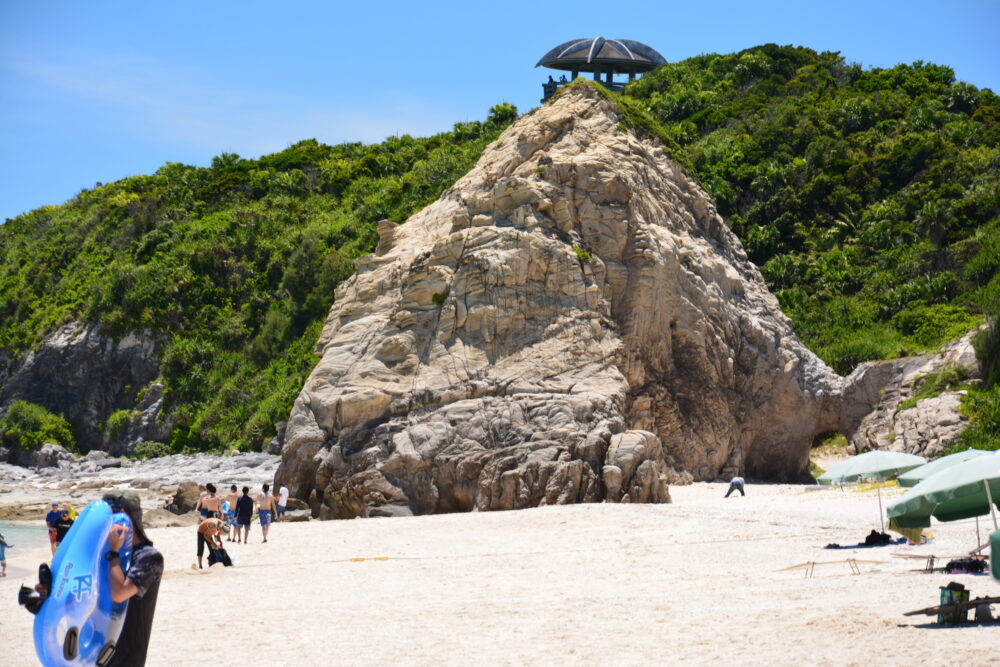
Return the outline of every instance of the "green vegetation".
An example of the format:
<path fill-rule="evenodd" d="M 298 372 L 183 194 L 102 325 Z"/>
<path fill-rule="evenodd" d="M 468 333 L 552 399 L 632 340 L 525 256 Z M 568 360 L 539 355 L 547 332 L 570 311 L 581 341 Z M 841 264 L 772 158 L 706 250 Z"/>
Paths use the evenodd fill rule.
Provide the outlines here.
<path fill-rule="evenodd" d="M 1000 299 L 1000 97 L 955 79 L 952 69 L 923 62 L 867 71 L 834 53 L 819 53 L 800 47 L 766 45 L 730 55 L 704 55 L 662 67 L 626 88 L 626 97 L 642 102 L 661 128 L 687 155 L 701 184 L 713 195 L 719 210 L 775 292 L 803 342 L 843 374 L 862 361 L 897 357 L 931 349 L 982 322 L 984 309 Z"/>
<path fill-rule="evenodd" d="M 312 352 L 338 283 L 353 273 L 353 259 L 374 250 L 379 219 L 402 221 L 429 203 L 473 166 L 482 152 L 518 114 L 515 107 L 505 103 L 493 107 L 487 120 L 456 124 L 452 131 L 426 138 L 392 137 L 380 144 L 327 146 L 310 139 L 254 161 L 223 153 L 207 169 L 169 162 L 152 175 L 132 177 L 83 191 L 62 206 L 44 207 L 7 221 L 0 230 L 0 356 L 20 357 L 61 324 L 76 320 L 95 322 L 113 336 L 148 330 L 156 338 L 167 407 L 177 421 L 170 450 L 257 450 L 274 435 L 274 423 L 285 419 L 316 358 Z M 132 417 L 129 409 L 111 415 L 105 426 L 116 433 Z"/>
<path fill-rule="evenodd" d="M 432 296 L 432 300 L 435 305 L 439 307 L 443 306 L 447 298 L 447 293 L 434 293 Z"/>
<path fill-rule="evenodd" d="M 589 261 L 592 257 L 592 253 L 588 250 L 584 248 L 574 246 L 573 250 L 578 260 L 581 264 Z"/>
<path fill-rule="evenodd" d="M 134 452 L 134 457 L 140 459 L 154 458 L 168 455 L 171 453 L 170 449 L 166 444 L 152 441 L 142 441 L 136 445 Z"/>
<path fill-rule="evenodd" d="M 75 441 L 70 424 L 61 416 L 52 414 L 43 407 L 23 400 L 18 400 L 13 402 L 0 420 L 0 445 L 5 447 L 32 450 L 36 449 L 46 442 L 56 443 L 72 451 L 76 450 Z"/>
<path fill-rule="evenodd" d="M 112 413 L 108 418 L 106 424 L 106 431 L 109 436 L 113 438 L 119 434 L 125 426 L 135 419 L 141 414 L 137 411 L 128 409 L 123 409 Z"/>
<path fill-rule="evenodd" d="M 835 54 L 767 44 L 731 55 L 705 55 L 666 65 L 615 94 L 580 79 L 622 109 L 622 127 L 662 140 L 668 153 L 705 187 L 780 301 L 802 341 L 843 374 L 864 360 L 890 358 L 929 350 L 979 324 L 1000 298 L 1000 97 L 955 79 L 951 69 L 922 62 L 866 71 Z M 62 206 L 43 207 L 0 225 L 0 357 L 19 358 L 60 325 L 75 320 L 99 323 L 110 335 L 147 331 L 156 338 L 166 403 L 176 424 L 170 451 L 258 449 L 271 438 L 315 362 L 313 349 L 337 284 L 353 273 L 353 259 L 374 249 L 378 219 L 401 221 L 433 200 L 469 168 L 518 113 L 512 104 L 494 105 L 486 121 L 456 124 L 452 131 L 424 139 L 393 137 L 380 144 L 327 146 L 310 139 L 254 161 L 223 153 L 206 169 L 169 162 L 156 172 L 85 190 Z M 985 446 L 1000 438 L 997 325 L 978 340 L 987 380 L 970 390 L 963 407 L 970 416 L 969 441 Z M 121 429 L 132 412 L 111 415 L 105 427 Z M 591 259 L 586 248 L 573 248 L 581 263 Z"/>
<path fill-rule="evenodd" d="M 920 399 L 929 398 L 939 395 L 945 391 L 953 391 L 962 387 L 963 382 L 967 376 L 967 371 L 965 367 L 953 364 L 947 364 L 936 372 L 920 376 L 913 380 L 912 388 L 917 390 L 910 398 L 900 403 L 896 412 L 914 407 Z"/>
<path fill-rule="evenodd" d="M 973 340 L 984 382 L 979 386 L 973 386 L 963 400 L 962 410 L 970 420 L 970 424 L 963 432 L 959 441 L 944 453 L 951 453 L 969 448 L 988 450 L 1000 449 L 1000 314 L 1000 304 L 992 316 L 990 326 L 977 334 Z"/>

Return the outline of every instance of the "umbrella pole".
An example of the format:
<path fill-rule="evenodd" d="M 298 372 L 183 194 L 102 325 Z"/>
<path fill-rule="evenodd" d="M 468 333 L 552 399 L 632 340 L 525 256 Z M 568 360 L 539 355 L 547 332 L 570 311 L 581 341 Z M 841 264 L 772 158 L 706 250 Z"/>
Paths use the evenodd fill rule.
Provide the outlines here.
<path fill-rule="evenodd" d="M 979 518 L 977 515 L 976 519 L 977 541 L 977 545 L 983 544 L 982 543 L 980 533 Z"/>
<path fill-rule="evenodd" d="M 881 532 L 885 534 L 884 518 L 883 514 L 880 487 L 880 481 L 877 477 L 876 482 L 878 492 L 879 512 L 880 519 L 881 525 Z"/>
<path fill-rule="evenodd" d="M 991 516 L 993 521 L 995 530 L 999 530 L 995 510 L 988 480 L 984 479 L 984 485 L 990 509 Z"/>

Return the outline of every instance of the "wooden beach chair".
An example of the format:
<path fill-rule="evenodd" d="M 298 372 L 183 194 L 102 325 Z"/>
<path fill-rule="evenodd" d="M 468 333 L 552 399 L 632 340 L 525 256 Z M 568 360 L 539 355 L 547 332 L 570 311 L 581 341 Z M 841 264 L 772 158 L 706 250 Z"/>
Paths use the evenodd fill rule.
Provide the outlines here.
<path fill-rule="evenodd" d="M 778 572 L 787 571 L 803 570 L 806 578 L 812 578 L 816 565 L 828 565 L 842 563 L 848 563 L 853 575 L 857 575 L 861 574 L 858 564 L 882 564 L 886 561 L 864 560 L 852 558 L 842 560 L 815 562 L 813 561 L 777 570 Z"/>

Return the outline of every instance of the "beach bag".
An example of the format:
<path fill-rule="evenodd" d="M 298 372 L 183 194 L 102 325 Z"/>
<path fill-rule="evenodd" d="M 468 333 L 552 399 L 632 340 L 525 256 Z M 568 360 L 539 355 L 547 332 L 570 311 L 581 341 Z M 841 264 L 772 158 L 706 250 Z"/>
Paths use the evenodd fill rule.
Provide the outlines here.
<path fill-rule="evenodd" d="M 218 549 L 211 549 L 209 554 L 208 561 L 210 567 L 217 563 L 221 563 L 226 567 L 232 566 L 232 561 L 225 549 L 220 548 Z"/>

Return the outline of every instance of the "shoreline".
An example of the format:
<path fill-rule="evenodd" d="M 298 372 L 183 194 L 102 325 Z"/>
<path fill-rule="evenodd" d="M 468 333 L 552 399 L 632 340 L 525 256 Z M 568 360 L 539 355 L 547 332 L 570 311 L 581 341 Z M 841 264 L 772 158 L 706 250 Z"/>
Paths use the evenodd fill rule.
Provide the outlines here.
<path fill-rule="evenodd" d="M 42 468 L 26 468 L 0 462 L 0 520 L 43 520 L 52 500 L 71 502 L 79 510 L 108 491 L 127 488 L 138 492 L 145 511 L 162 506 L 163 498 L 174 493 L 182 482 L 192 481 L 202 485 L 211 481 L 221 488 L 228 488 L 229 484 L 247 485 L 257 489 L 264 483 L 271 483 L 281 457 L 260 453 L 249 453 L 227 456 L 206 454 L 178 455 L 143 460 L 105 459 L 107 465 L 101 466 L 85 457 L 58 467 Z"/>

